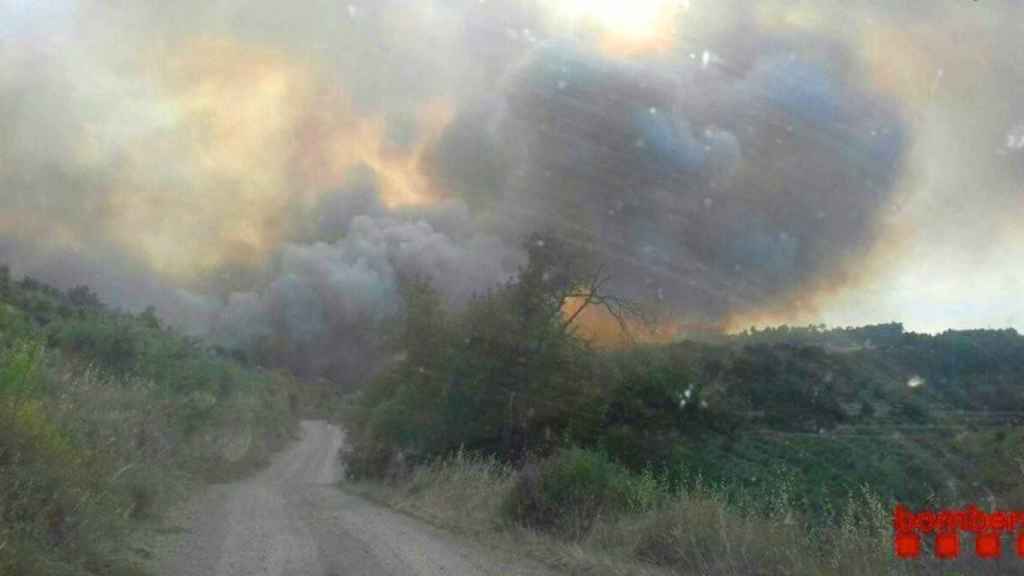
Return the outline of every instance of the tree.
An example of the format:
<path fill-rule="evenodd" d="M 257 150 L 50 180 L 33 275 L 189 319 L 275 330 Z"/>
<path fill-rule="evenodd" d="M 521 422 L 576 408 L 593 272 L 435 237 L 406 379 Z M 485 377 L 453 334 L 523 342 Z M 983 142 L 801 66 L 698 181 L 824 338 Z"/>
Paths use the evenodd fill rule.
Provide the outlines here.
<path fill-rule="evenodd" d="M 99 298 L 88 286 L 82 285 L 78 285 L 68 291 L 68 298 L 73 305 L 83 309 L 96 310 L 102 309 L 103 305 Z"/>
<path fill-rule="evenodd" d="M 557 313 L 561 318 L 560 330 L 565 334 L 572 330 L 575 322 L 586 309 L 592 306 L 604 308 L 619 324 L 624 333 L 628 335 L 628 320 L 633 319 L 645 319 L 645 315 L 638 304 L 624 297 L 614 294 L 610 287 L 613 278 L 604 265 L 596 261 L 591 253 L 552 236 L 536 234 L 529 238 L 525 245 L 528 256 L 528 265 L 518 276 L 517 285 L 527 312 L 543 309 L 545 313 Z"/>
<path fill-rule="evenodd" d="M 364 465 L 373 459 L 375 452 L 384 459 L 371 465 L 384 466 L 388 459 L 401 451 L 415 458 L 437 455 L 446 451 L 445 408 L 448 394 L 450 337 L 447 317 L 440 298 L 427 279 L 419 276 L 400 276 L 399 289 L 404 305 L 400 319 L 387 341 L 394 353 L 389 366 L 363 389 L 356 409 L 350 417 L 354 446 L 365 453 L 360 455 Z"/>
<path fill-rule="evenodd" d="M 895 416 L 917 424 L 924 423 L 929 419 L 929 411 L 925 402 L 916 398 L 905 397 L 897 402 L 893 409 L 893 415 Z"/>
<path fill-rule="evenodd" d="M 588 344 L 574 333 L 573 326 L 578 310 L 566 312 L 567 302 L 579 300 L 581 307 L 600 305 L 625 315 L 627 304 L 607 293 L 608 277 L 587 262 L 586 254 L 552 238 L 534 236 L 525 247 L 530 260 L 511 281 L 475 298 L 456 314 L 450 313 L 425 278 L 403 277 L 399 285 L 405 306 L 402 321 L 390 340 L 396 354 L 389 370 L 364 389 L 354 434 L 370 456 L 397 447 L 423 457 L 437 456 L 463 447 L 520 462 L 529 452 L 547 452 L 566 437 L 599 428 L 603 417 L 603 405 L 596 382 L 594 354 Z"/>
<path fill-rule="evenodd" d="M 431 367 L 444 359 L 447 340 L 446 314 L 440 297 L 431 285 L 427 278 L 420 276 L 401 276 L 399 280 L 399 290 L 404 306 L 403 315 L 394 345 L 411 365 L 423 368 Z"/>
<path fill-rule="evenodd" d="M 640 316 L 639 308 L 627 300 L 611 293 L 609 287 L 611 278 L 589 252 L 556 237 L 537 234 L 526 240 L 528 263 L 515 279 L 497 295 L 496 322 L 508 324 L 491 335 L 492 355 L 503 365 L 496 379 L 506 399 L 506 416 L 502 428 L 502 451 L 518 459 L 531 449 L 549 446 L 556 437 L 574 429 L 585 429 L 601 418 L 600 403 L 592 401 L 595 394 L 593 350 L 575 334 L 574 323 L 588 306 L 601 306 L 616 318 L 625 332 L 629 316 Z"/>
<path fill-rule="evenodd" d="M 145 326 L 151 329 L 158 330 L 162 328 L 154 306 L 149 306 L 138 316 Z"/>

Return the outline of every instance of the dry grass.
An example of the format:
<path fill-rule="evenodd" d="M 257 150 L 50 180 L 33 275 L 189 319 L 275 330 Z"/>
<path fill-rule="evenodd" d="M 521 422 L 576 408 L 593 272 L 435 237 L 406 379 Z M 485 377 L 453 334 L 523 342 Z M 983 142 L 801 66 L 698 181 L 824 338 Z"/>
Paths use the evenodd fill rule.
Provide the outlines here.
<path fill-rule="evenodd" d="M 352 489 L 398 510 L 408 512 L 433 524 L 461 532 L 478 533 L 501 531 L 509 526 L 501 512 L 503 496 L 511 491 L 516 481 L 515 470 L 493 459 L 473 458 L 459 452 L 452 458 L 414 469 L 409 477 L 396 483 L 382 484 L 365 482 L 347 485 Z"/>
<path fill-rule="evenodd" d="M 757 513 L 747 506 L 726 503 L 721 490 L 702 486 L 666 495 L 647 511 L 599 516 L 587 532 L 578 538 L 517 525 L 507 518 L 504 503 L 516 486 L 517 472 L 497 462 L 459 454 L 451 459 L 418 468 L 406 479 L 390 483 L 358 483 L 347 487 L 384 504 L 444 528 L 477 538 L 487 545 L 526 554 L 566 574 L 602 576 L 667 575 L 747 576 L 752 575 L 841 575 L 858 576 L 936 574 L 1011 574 L 1024 572 L 1021 561 L 1009 549 L 999 562 L 983 562 L 973 557 L 970 538 L 964 537 L 962 558 L 954 563 L 929 560 L 910 562 L 897 559 L 893 553 L 890 508 L 865 489 L 843 505 L 837 521 L 820 530 L 813 530 L 795 511 L 785 483 L 767 501 L 759 500 Z"/>
<path fill-rule="evenodd" d="M 293 422 L 277 384 L 270 379 L 219 398 L 179 397 L 142 378 L 110 376 L 91 367 L 20 347 L 0 352 L 4 388 L 0 392 L 0 574 L 39 575 L 141 574 L 138 558 L 123 545 L 128 535 L 159 516 L 163 510 L 186 494 L 196 483 L 256 466 L 285 441 Z M 14 374 L 9 368 L 20 364 L 32 367 Z"/>

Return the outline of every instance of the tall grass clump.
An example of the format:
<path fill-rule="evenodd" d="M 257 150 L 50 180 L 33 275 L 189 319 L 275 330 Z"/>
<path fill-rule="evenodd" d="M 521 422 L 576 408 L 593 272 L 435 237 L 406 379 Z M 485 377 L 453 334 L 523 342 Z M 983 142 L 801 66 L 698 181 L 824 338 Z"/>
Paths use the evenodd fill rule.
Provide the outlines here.
<path fill-rule="evenodd" d="M 520 473 L 512 489 L 506 496 L 503 511 L 513 520 L 526 526 L 555 531 L 570 539 L 578 539 L 587 534 L 599 519 L 627 513 L 641 513 L 652 509 L 667 496 L 665 484 L 648 470 L 636 476 L 601 452 L 579 448 L 562 449 L 538 464 L 527 464 Z"/>
<path fill-rule="evenodd" d="M 393 507 L 410 512 L 434 524 L 461 532 L 479 533 L 499 529 L 508 523 L 502 512 L 503 495 L 510 492 L 516 480 L 515 469 L 491 457 L 483 457 L 459 451 L 450 457 L 415 467 L 405 476 L 394 477 L 388 486 L 372 483 L 363 483 L 358 485 L 365 491 Z"/>
<path fill-rule="evenodd" d="M 494 496 L 509 490 L 514 480 L 514 473 L 511 468 L 493 458 L 472 456 L 460 451 L 450 458 L 415 469 L 408 481 L 408 494 L 417 498 L 440 524 L 450 526 L 461 524 L 472 530 L 492 529 L 500 519 L 500 500 Z"/>
<path fill-rule="evenodd" d="M 0 353 L 0 574 L 116 573 L 130 568 L 111 561 L 105 549 L 105 538 L 121 531 L 121 518 L 130 515 L 130 503 L 106 488 L 106 454 L 86 445 L 61 423 L 43 394 L 48 375 L 41 346 L 36 342 L 18 341 Z"/>
<path fill-rule="evenodd" d="M 751 490 L 704 482 L 699 477 L 691 483 L 673 485 L 667 472 L 648 470 L 635 474 L 601 452 L 569 447 L 516 469 L 497 461 L 460 452 L 414 468 L 408 475 L 372 485 L 372 494 L 392 506 L 448 528 L 484 537 L 492 543 L 527 552 L 571 574 L 701 574 L 727 576 L 848 574 L 852 575 L 928 573 L 927 569 L 898 560 L 892 552 L 890 507 L 866 488 L 851 494 L 831 517 L 809 518 L 800 502 L 790 475 L 781 473 L 773 489 Z"/>
<path fill-rule="evenodd" d="M 644 515 L 618 518 L 594 531 L 589 537 L 592 545 L 607 549 L 615 549 L 639 560 L 685 574 L 733 575 L 750 574 L 889 574 L 894 566 L 886 515 L 869 516 L 860 512 L 864 503 L 851 501 L 850 512 L 844 512 L 847 523 L 840 526 L 815 524 L 800 513 L 784 484 L 765 506 L 755 508 L 739 506 L 721 487 L 698 484 L 670 495 L 663 505 Z M 889 537 L 888 541 L 878 537 L 882 533 Z"/>

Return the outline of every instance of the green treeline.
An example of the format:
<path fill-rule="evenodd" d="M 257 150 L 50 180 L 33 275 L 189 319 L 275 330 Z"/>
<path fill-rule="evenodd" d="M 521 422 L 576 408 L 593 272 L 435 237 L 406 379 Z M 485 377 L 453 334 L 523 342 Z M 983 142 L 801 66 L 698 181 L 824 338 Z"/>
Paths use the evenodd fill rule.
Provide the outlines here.
<path fill-rule="evenodd" d="M 1015 412 L 1024 409 L 1024 338 L 1012 330 L 952 331 L 933 336 L 906 332 L 900 324 L 829 330 L 818 327 L 753 330 L 739 335 L 613 350 L 597 349 L 580 336 L 563 310 L 570 297 L 626 315 L 629 306 L 602 292 L 599 270 L 585 266 L 571 248 L 545 238 L 529 242 L 530 263 L 517 277 L 457 311 L 448 310 L 427 282 L 405 278 L 406 317 L 393 335 L 394 359 L 387 371 L 359 391 L 350 403 L 348 417 L 353 445 L 348 458 L 350 475 L 369 478 L 394 477 L 413 465 L 437 462 L 461 451 L 494 458 L 532 472 L 538 484 L 559 485 L 556 477 L 580 473 L 597 493 L 652 477 L 671 491 L 700 483 L 715 485 L 728 500 L 767 501 L 780 484 L 792 485 L 793 508 L 813 522 L 835 522 L 849 496 L 867 490 L 883 500 L 909 503 L 971 501 L 991 493 L 1012 498 L 1022 496 L 1014 467 L 1024 464 Z M 537 506 L 550 523 L 552 507 Z M 584 501 L 602 500 L 591 493 Z"/>
<path fill-rule="evenodd" d="M 1012 330 L 951 331 L 933 336 L 906 332 L 899 323 L 857 328 L 783 327 L 656 345 L 601 349 L 578 333 L 573 312 L 581 305 L 603 308 L 625 324 L 643 316 L 635 305 L 608 292 L 609 279 L 583 253 L 554 239 L 537 237 L 526 243 L 530 263 L 514 278 L 453 311 L 422 278 L 401 278 L 404 315 L 384 336 L 390 343 L 390 363 L 346 400 L 343 416 L 349 432 L 348 470 L 351 477 L 427 483 L 426 493 L 456 489 L 480 468 L 480 492 L 500 486 L 498 508 L 503 519 L 574 539 L 642 534 L 627 555 L 671 567 L 707 568 L 692 555 L 694 523 L 705 514 L 730 521 L 732 528 L 701 526 L 710 551 L 754 529 L 797 517 L 779 533 L 791 543 L 819 533 L 825 543 L 850 542 L 847 558 L 888 559 L 888 548 L 876 546 L 886 503 L 958 505 L 994 496 L 1011 506 L 1024 505 L 1024 443 L 1019 424 L 1024 407 L 1024 338 Z M 27 277 L 16 281 L 0 266 L 0 574 L 139 574 L 138 555 L 124 537 L 200 483 L 249 471 L 287 439 L 307 393 L 323 394 L 286 376 L 244 363 L 253 351 L 226 353 L 163 326 L 152 310 L 134 314 L 106 307 L 86 286 L 62 292 Z M 875 511 L 853 538 L 840 529 L 856 515 L 855 500 Z M 794 571 L 793 558 L 751 557 L 745 566 L 771 562 L 784 574 Z M 630 532 L 633 515 L 641 515 L 644 532 Z"/>

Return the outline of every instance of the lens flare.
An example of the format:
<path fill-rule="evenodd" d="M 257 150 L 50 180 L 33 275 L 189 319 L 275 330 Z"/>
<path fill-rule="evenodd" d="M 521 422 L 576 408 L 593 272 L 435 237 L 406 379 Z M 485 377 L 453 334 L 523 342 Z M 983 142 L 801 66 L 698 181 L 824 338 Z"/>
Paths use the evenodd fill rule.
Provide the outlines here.
<path fill-rule="evenodd" d="M 678 17 L 689 9 L 689 2 L 676 0 L 645 0 L 634 2 L 623 2 L 616 0 L 562 0 L 550 3 L 549 8 L 556 21 L 569 26 L 576 34 L 596 34 L 603 49 L 610 54 L 623 55 L 664 51 L 673 47 Z"/>

